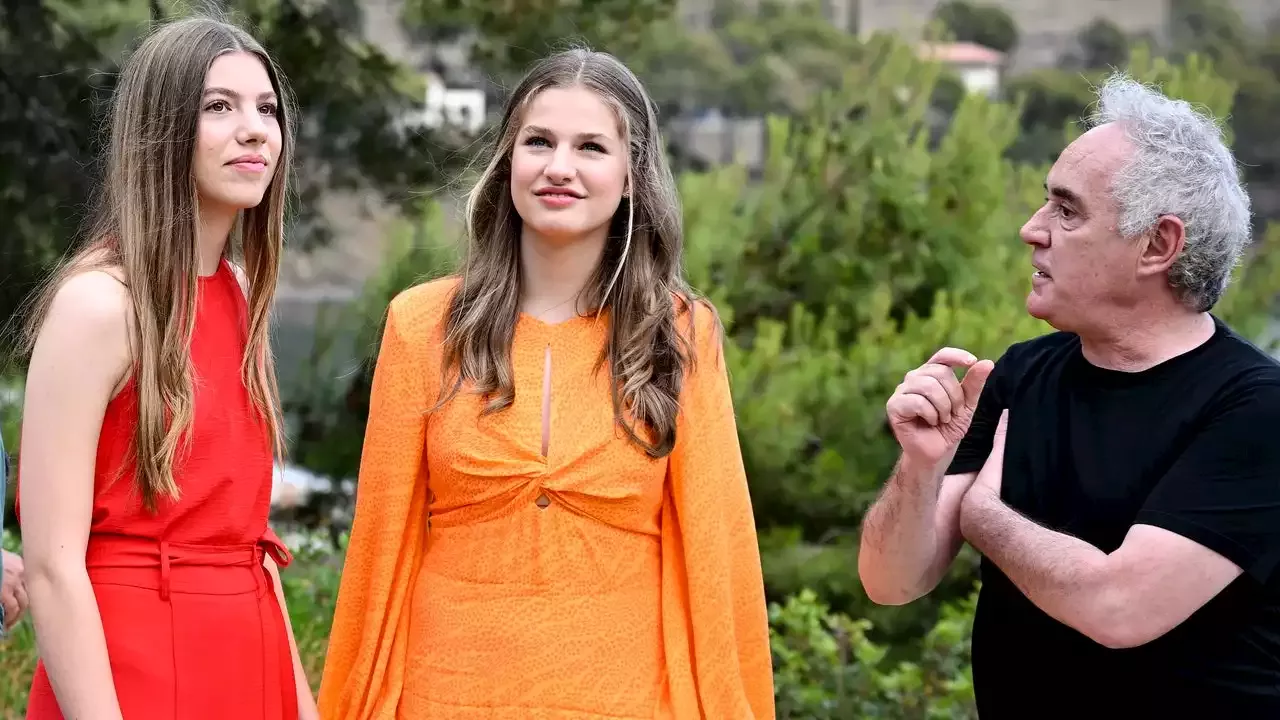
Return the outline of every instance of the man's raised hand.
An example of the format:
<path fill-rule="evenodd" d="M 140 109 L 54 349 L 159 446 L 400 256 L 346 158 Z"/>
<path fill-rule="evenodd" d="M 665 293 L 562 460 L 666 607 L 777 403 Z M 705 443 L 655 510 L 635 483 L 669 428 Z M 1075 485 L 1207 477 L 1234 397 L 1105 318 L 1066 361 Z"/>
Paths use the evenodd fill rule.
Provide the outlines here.
<path fill-rule="evenodd" d="M 941 462 L 962 440 L 969 428 L 984 386 L 994 367 L 991 360 L 979 360 L 967 351 L 955 348 L 941 348 L 923 365 L 909 372 L 885 405 L 892 429 L 906 457 L 923 466 L 934 466 Z M 962 381 L 956 379 L 955 368 L 966 368 Z"/>

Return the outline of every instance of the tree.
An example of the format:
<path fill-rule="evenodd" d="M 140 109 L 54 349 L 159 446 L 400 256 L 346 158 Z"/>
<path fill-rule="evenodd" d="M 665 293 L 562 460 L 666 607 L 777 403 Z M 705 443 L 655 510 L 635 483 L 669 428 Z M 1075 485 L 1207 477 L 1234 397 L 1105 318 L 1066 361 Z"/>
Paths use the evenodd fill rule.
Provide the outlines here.
<path fill-rule="evenodd" d="M 9 226 L 0 237 L 0 317 L 10 317 L 46 264 L 60 255 L 75 227 L 74 218 L 90 188 L 86 170 L 92 168 L 93 138 L 91 118 L 97 97 L 90 79 L 100 59 L 94 34 L 61 28 L 56 15 L 43 4 L 6 0 L 0 4 L 0 217 L 7 218 Z"/>
<path fill-rule="evenodd" d="M 856 36 L 833 25 L 826 17 L 818 1 L 766 0 L 754 9 L 734 5 L 721 14 L 723 24 L 715 32 L 740 66 L 740 74 L 728 107 L 723 108 L 732 115 L 790 114 L 806 110 L 818 95 L 841 85 L 848 67 L 857 60 L 861 45 Z M 708 76 L 707 83 L 715 83 L 717 78 Z"/>
<path fill-rule="evenodd" d="M 972 4 L 963 0 L 951 0 L 941 4 L 935 9 L 934 17 L 942 22 L 955 36 L 957 41 L 975 43 L 1008 54 L 1018 45 L 1018 29 L 1009 14 L 1002 9 L 991 5 Z"/>
<path fill-rule="evenodd" d="M 671 15 L 657 20 L 643 31 L 643 40 L 623 52 L 620 57 L 645 85 L 659 110 L 660 119 L 665 120 L 706 108 L 720 108 L 732 114 L 741 106 L 742 91 L 747 72 L 734 57 L 718 30 L 692 30 L 681 18 Z"/>
<path fill-rule="evenodd" d="M 1248 31 L 1238 12 L 1225 0 L 1171 0 L 1169 10 L 1169 37 L 1171 45 L 1179 55 L 1197 54 L 1205 56 L 1216 63 L 1220 69 L 1231 70 L 1230 64 L 1243 60 L 1240 53 L 1251 45 Z"/>
<path fill-rule="evenodd" d="M 633 51 L 646 36 L 645 32 L 654 22 L 670 17 L 675 8 L 674 0 L 407 0 L 404 13 L 405 22 L 428 42 L 463 42 L 471 48 L 467 58 L 500 85 L 505 85 L 532 63 L 550 52 L 581 43 L 621 56 Z"/>
<path fill-rule="evenodd" d="M 1082 52 L 1082 63 L 1084 68 L 1117 68 L 1125 66 L 1129 55 L 1129 42 L 1123 31 L 1111 21 L 1104 18 L 1097 18 L 1079 33 L 1079 42 Z"/>
<path fill-rule="evenodd" d="M 1045 68 L 1031 71 L 1011 78 L 1005 84 L 1005 94 L 1017 100 L 1022 108 L 1021 120 L 1022 132 L 1009 151 L 1010 157 L 1023 162 L 1038 163 L 1051 162 L 1066 145 L 1066 128 L 1078 125 L 1092 101 L 1091 86 L 1106 73 L 1097 69 L 1081 72 L 1052 68 Z"/>

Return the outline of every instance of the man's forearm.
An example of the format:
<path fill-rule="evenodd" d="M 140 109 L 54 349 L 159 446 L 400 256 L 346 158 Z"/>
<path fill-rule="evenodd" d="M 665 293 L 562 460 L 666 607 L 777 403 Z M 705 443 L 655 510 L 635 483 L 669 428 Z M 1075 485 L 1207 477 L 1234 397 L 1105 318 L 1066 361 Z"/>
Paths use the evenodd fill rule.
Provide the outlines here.
<path fill-rule="evenodd" d="M 858 567 L 864 589 L 873 601 L 883 604 L 904 604 L 928 592 L 938 579 L 929 577 L 935 565 L 939 547 L 936 523 L 938 501 L 944 467 L 920 467 L 903 457 L 898 463 L 880 496 L 865 517 L 861 533 Z"/>
<path fill-rule="evenodd" d="M 1101 643 L 1111 645 L 1107 634 L 1112 616 L 1123 611 L 1123 604 L 1108 581 L 1108 555 L 1085 541 L 1038 525 L 1007 505 L 989 489 L 975 486 L 964 499 L 961 516 L 961 529 L 965 539 L 999 568 L 1028 599 L 1048 615 Z"/>

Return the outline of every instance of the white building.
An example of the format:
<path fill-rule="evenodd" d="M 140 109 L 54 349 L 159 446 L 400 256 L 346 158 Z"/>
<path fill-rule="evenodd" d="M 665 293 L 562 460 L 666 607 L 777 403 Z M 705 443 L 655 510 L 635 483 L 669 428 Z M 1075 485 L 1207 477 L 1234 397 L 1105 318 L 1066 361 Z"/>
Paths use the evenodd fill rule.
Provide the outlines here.
<path fill-rule="evenodd" d="M 411 127 L 423 127 L 434 129 L 449 127 L 459 128 L 468 134 L 476 134 L 486 125 L 486 98 L 483 90 L 476 88 L 449 88 L 441 76 L 434 73 L 427 73 L 425 98 L 422 108 L 403 119 L 405 125 Z"/>
<path fill-rule="evenodd" d="M 956 43 L 926 44 L 920 46 L 920 54 L 922 58 L 939 62 L 948 67 L 958 75 L 962 83 L 968 91 L 993 97 L 999 93 L 1001 87 L 1007 59 L 1004 53 L 976 44 L 975 43 Z"/>

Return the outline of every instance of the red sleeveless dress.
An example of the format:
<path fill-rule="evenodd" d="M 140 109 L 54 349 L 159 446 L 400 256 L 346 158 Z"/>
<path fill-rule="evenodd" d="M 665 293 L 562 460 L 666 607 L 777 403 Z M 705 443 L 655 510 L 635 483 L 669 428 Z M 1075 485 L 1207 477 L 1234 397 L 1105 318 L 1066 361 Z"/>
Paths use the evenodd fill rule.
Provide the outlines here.
<path fill-rule="evenodd" d="M 214 275 L 200 278 L 197 317 L 191 352 L 195 381 L 194 417 L 186 448 L 175 470 L 181 499 L 161 502 L 157 514 L 143 509 L 131 471 L 110 482 L 125 460 L 136 421 L 136 394 L 132 380 L 106 408 L 97 454 L 94 499 L 86 563 L 101 615 L 114 681 L 124 720 L 297 720 L 297 700 L 288 635 L 263 557 L 268 553 L 282 568 L 292 560 L 287 549 L 267 526 L 273 470 L 267 427 L 257 416 L 239 373 L 247 335 L 247 311 L 244 296 L 232 269 L 224 262 Z M 29 698 L 27 719 L 44 720 L 63 718 L 42 663 L 37 667 Z"/>

